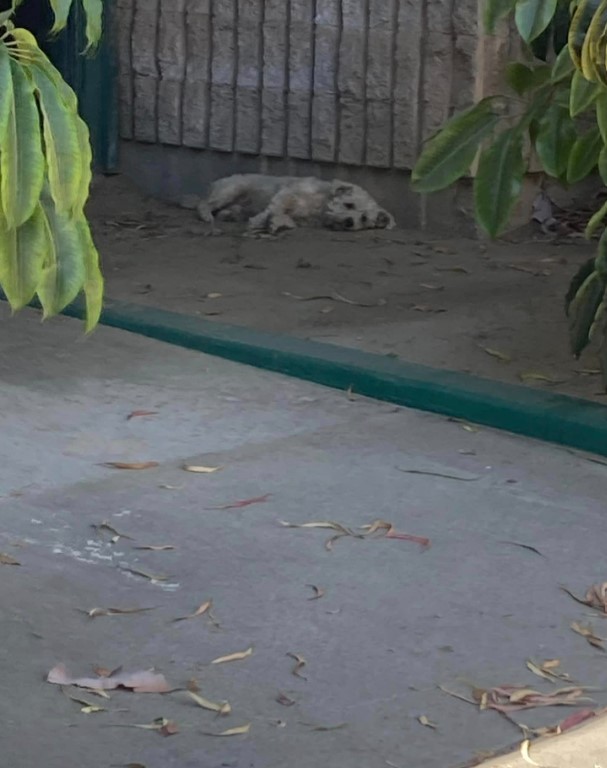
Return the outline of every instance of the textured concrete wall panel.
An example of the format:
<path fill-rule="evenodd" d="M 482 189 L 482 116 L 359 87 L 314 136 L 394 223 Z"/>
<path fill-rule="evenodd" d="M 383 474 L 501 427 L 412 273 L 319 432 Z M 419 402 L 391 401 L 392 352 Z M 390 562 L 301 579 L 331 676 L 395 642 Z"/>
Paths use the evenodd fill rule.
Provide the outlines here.
<path fill-rule="evenodd" d="M 118 76 L 120 136 L 124 139 L 133 139 L 133 101 L 134 97 L 133 80 L 133 67 L 131 53 L 131 43 L 134 6 L 132 0 L 120 0 L 116 3 L 115 22 L 114 28 L 116 36 L 118 60 Z"/>
<path fill-rule="evenodd" d="M 288 123 L 287 138 L 287 156 L 299 159 L 309 159 L 311 155 L 311 107 L 312 101 L 314 56 L 313 52 L 314 38 L 314 0 L 291 0 L 289 32 L 289 55 L 288 70 L 289 76 L 287 102 L 287 119 Z"/>
<path fill-rule="evenodd" d="M 236 130 L 235 149 L 242 153 L 259 154 L 261 150 L 261 90 L 263 73 L 262 56 L 264 5 L 263 0 L 238 0 L 238 65 L 236 79 Z"/>

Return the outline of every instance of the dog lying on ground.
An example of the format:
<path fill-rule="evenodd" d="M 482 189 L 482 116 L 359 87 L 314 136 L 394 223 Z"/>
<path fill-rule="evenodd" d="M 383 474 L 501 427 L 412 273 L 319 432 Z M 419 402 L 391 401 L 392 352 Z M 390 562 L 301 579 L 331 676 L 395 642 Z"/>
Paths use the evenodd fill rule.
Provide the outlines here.
<path fill-rule="evenodd" d="M 314 226 L 346 231 L 356 231 L 366 229 L 391 229 L 395 226 L 394 218 L 378 204 L 362 187 L 338 180 L 325 181 L 312 177 L 276 177 L 258 174 L 246 174 L 227 177 L 213 183 L 207 197 L 196 205 L 200 218 L 211 226 L 211 234 L 218 234 L 215 224 L 216 218 L 225 221 L 248 221 L 249 232 L 274 235 L 283 230 L 293 229 L 299 226 Z"/>

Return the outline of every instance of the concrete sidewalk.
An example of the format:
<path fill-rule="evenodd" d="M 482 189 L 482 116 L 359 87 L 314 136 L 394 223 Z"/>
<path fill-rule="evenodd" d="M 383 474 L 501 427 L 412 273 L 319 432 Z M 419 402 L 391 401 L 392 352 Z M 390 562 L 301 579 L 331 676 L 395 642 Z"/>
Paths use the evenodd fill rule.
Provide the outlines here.
<path fill-rule="evenodd" d="M 607 677 L 603 655 L 570 629 L 571 622 L 589 623 L 588 611 L 558 589 L 564 583 L 577 593 L 606 578 L 604 502 L 607 467 L 561 449 L 487 430 L 471 431 L 445 419 L 361 399 L 107 329 L 82 342 L 80 324 L 63 318 L 41 327 L 34 313 L 7 320 L 1 345 L 0 550 L 20 560 L 21 567 L 0 566 L 3 691 L 0 707 L 6 764 L 20 768 L 105 767 L 135 762 L 150 768 L 314 768 L 453 767 L 477 755 L 522 741 L 518 729 L 494 712 L 483 712 L 440 691 L 518 683 L 549 692 L 551 686 L 526 670 L 525 659 L 559 658 L 563 667 L 579 684 L 604 687 Z M 108 702 L 81 694 L 109 711 L 88 714 L 43 678 L 58 661 L 77 674 L 89 674 L 93 664 L 130 671 L 155 666 L 177 687 L 196 676 L 206 699 L 230 701 L 234 714 L 218 720 L 177 693 L 167 695 L 114 693 Z M 405 540 L 341 538 L 330 553 L 323 546 L 331 531 L 284 528 L 279 522 L 337 521 L 354 529 L 378 518 L 392 522 L 398 531 L 432 539 L 429 550 Z M 516 713 L 530 727 L 556 723 L 572 711 L 567 707 Z M 155 607 L 148 613 L 90 619 L 77 610 L 97 607 Z M 170 738 L 124 725 L 151 723 L 158 716 L 177 721 L 181 732 Z M 220 628 L 203 618 L 171 623 L 211 598 Z M 109 461 L 158 461 L 160 466 L 136 473 L 100 466 Z M 251 723 L 250 735 L 214 738 L 205 734 Z M 254 647 L 246 660 L 211 666 L 212 659 Z M 184 472 L 185 463 L 223 467 L 212 475 Z M 92 526 L 107 521 L 125 537 L 117 541 Z M 291 653 L 305 656 L 304 679 L 294 676 Z M 594 768 L 591 750 L 581 755 L 575 768 Z M 265 500 L 238 508 L 217 508 L 267 495 Z M 169 578 L 152 581 L 124 569 L 129 568 Z M 143 551 L 136 546 L 171 545 L 176 550 Z M 418 723 L 422 714 L 439 726 L 434 730 Z M 275 701 L 280 693 L 297 703 L 288 707 Z M 605 692 L 595 692 L 596 706 L 607 704 Z M 155 411 L 154 415 L 125 418 L 137 410 Z M 326 591 L 316 601 L 310 583 Z M 593 621 L 598 635 L 606 634 L 599 620 Z M 506 542 L 536 547 L 540 554 Z"/>

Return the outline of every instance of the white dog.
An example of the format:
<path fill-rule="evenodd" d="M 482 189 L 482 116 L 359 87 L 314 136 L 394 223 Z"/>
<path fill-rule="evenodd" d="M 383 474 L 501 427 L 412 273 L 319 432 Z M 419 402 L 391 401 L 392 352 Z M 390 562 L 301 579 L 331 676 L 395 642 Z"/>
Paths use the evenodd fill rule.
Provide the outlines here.
<path fill-rule="evenodd" d="M 320 226 L 338 230 L 352 231 L 377 228 L 390 229 L 395 225 L 394 218 L 379 206 L 368 193 L 359 186 L 338 180 L 325 181 L 312 177 L 276 177 L 257 174 L 233 175 L 219 180 L 212 184 L 207 198 L 197 204 L 198 213 L 201 219 L 210 225 L 212 233 L 216 233 L 215 224 L 216 217 L 226 221 L 248 221 L 249 231 L 275 234 L 282 230 L 295 228 L 299 226 Z"/>

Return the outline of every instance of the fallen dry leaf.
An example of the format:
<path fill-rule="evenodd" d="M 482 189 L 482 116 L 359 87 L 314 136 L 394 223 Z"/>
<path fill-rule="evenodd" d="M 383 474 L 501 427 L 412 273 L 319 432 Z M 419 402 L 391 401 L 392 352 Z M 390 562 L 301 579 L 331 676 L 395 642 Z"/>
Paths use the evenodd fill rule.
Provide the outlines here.
<path fill-rule="evenodd" d="M 469 270 L 462 266 L 452 266 L 446 267 L 437 266 L 434 270 L 441 272 L 451 272 L 465 274 L 470 274 Z M 435 251 L 438 249 L 434 249 Z M 439 252 L 441 251 L 436 251 Z"/>
<path fill-rule="evenodd" d="M 573 631 L 586 638 L 587 642 L 591 645 L 605 652 L 604 644 L 605 640 L 595 635 L 593 628 L 589 625 L 585 626 L 580 624 L 577 622 L 573 622 L 570 626 Z"/>
<path fill-rule="evenodd" d="M 586 592 L 584 599 L 577 596 L 566 587 L 561 587 L 561 590 L 565 592 L 577 602 L 599 611 L 607 615 L 607 582 L 602 582 L 604 583 L 592 585 Z"/>
<path fill-rule="evenodd" d="M 271 494 L 268 493 L 261 496 L 238 501 L 228 504 L 220 506 L 210 507 L 205 508 L 211 510 L 226 510 L 243 508 L 253 504 L 261 503 L 265 502 L 270 498 Z"/>
<path fill-rule="evenodd" d="M 308 723 L 301 723 L 307 726 L 313 731 L 318 732 L 329 732 L 342 729 L 348 727 L 348 723 L 341 723 L 336 725 L 330 726 L 320 725 L 316 725 Z"/>
<path fill-rule="evenodd" d="M 314 295 L 306 297 L 301 296 L 288 292 L 283 292 L 284 295 L 299 301 L 331 300 L 341 302 L 350 305 L 360 307 L 374 307 L 385 306 L 387 302 L 385 299 L 381 298 L 374 302 L 358 302 L 350 299 L 336 292 L 330 294 Z"/>
<path fill-rule="evenodd" d="M 522 372 L 518 374 L 519 379 L 524 383 L 535 381 L 547 383 L 551 384 L 555 384 L 562 383 L 562 379 L 558 379 L 552 376 L 546 375 L 541 373 L 530 371 Z"/>
<path fill-rule="evenodd" d="M 229 703 L 225 701 L 218 703 L 212 702 L 201 696 L 194 691 L 188 690 L 187 693 L 190 698 L 200 707 L 206 710 L 215 712 L 222 716 L 227 716 L 231 714 L 232 709 Z"/>
<path fill-rule="evenodd" d="M 536 766 L 540 765 L 532 760 L 529 755 L 530 742 L 527 738 L 521 745 L 520 751 L 523 759 L 526 763 Z"/>
<path fill-rule="evenodd" d="M 0 565 L 8 565 L 19 566 L 22 564 L 13 557 L 5 553 L 0 553 Z"/>
<path fill-rule="evenodd" d="M 479 428 L 473 426 L 468 424 L 463 424 L 462 427 L 465 431 L 472 433 L 477 433 L 480 431 Z"/>
<path fill-rule="evenodd" d="M 222 297 L 223 295 L 222 293 L 214 292 L 210 293 L 208 293 L 205 298 L 213 299 Z"/>
<path fill-rule="evenodd" d="M 558 681 L 570 681 L 570 676 L 566 673 L 557 670 L 561 662 L 557 659 L 550 659 L 540 663 L 535 662 L 533 659 L 527 659 L 526 664 L 527 668 L 539 677 L 540 677 L 554 683 Z"/>
<path fill-rule="evenodd" d="M 430 721 L 428 717 L 424 715 L 422 715 L 417 718 L 420 724 L 424 726 L 428 727 L 432 729 L 435 729 L 439 726 L 431 721 Z"/>
<path fill-rule="evenodd" d="M 465 476 L 451 474 L 431 471 L 412 469 L 404 469 L 396 467 L 397 471 L 404 473 L 411 474 L 431 476 L 461 481 L 466 481 L 471 482 L 480 480 L 480 476 L 465 477 Z"/>
<path fill-rule="evenodd" d="M 296 663 L 292 670 L 291 674 L 300 678 L 304 680 L 308 679 L 301 674 L 301 670 L 306 666 L 307 662 L 304 657 L 298 654 L 288 652 L 287 656 L 293 659 Z"/>
<path fill-rule="evenodd" d="M 195 618 L 203 615 L 209 612 L 213 605 L 212 600 L 208 600 L 202 604 L 192 613 L 188 615 L 176 618 L 172 620 L 173 623 L 187 620 Z"/>
<path fill-rule="evenodd" d="M 150 611 L 155 609 L 155 607 L 137 608 L 124 609 L 116 608 L 104 608 L 96 607 L 89 610 L 83 609 L 77 609 L 79 610 L 91 618 L 106 616 L 137 614 Z"/>
<path fill-rule="evenodd" d="M 561 722 L 558 727 L 560 732 L 566 731 L 595 716 L 596 714 L 595 710 L 586 708 L 572 714 Z"/>
<path fill-rule="evenodd" d="M 511 362 L 512 360 L 511 356 L 500 351 L 499 350 L 487 347 L 480 347 L 486 354 L 499 360 L 502 362 L 507 363 Z"/>
<path fill-rule="evenodd" d="M 80 711 L 84 714 L 89 714 L 96 713 L 105 712 L 108 710 L 103 707 L 95 705 L 88 701 L 72 695 L 65 691 L 62 686 L 62 691 L 69 700 L 79 705 L 80 707 Z"/>
<path fill-rule="evenodd" d="M 112 669 L 95 665 L 93 668 L 94 673 L 99 677 L 105 677 L 105 678 L 114 676 L 122 671 L 122 666 Z"/>
<path fill-rule="evenodd" d="M 213 467 L 211 466 L 204 466 L 188 465 L 184 465 L 183 468 L 186 471 L 193 473 L 207 474 L 211 474 L 221 470 L 224 467 L 218 466 Z"/>
<path fill-rule="evenodd" d="M 239 660 L 243 660 L 253 655 L 253 647 L 249 647 L 248 649 L 242 652 L 238 652 L 234 653 L 214 659 L 210 664 L 218 664 L 230 662 Z"/>
<path fill-rule="evenodd" d="M 146 461 L 144 462 L 104 462 L 101 466 L 123 470 L 143 470 L 151 468 L 158 467 L 159 463 L 155 461 Z"/>
<path fill-rule="evenodd" d="M 383 531 L 383 538 L 411 541 L 419 544 L 425 548 L 430 547 L 430 539 L 414 535 L 395 531 L 392 523 L 378 519 L 369 525 L 361 526 L 361 530 L 366 530 L 365 536 L 369 536 Z"/>
<path fill-rule="evenodd" d="M 308 598 L 308 600 L 316 600 L 321 598 L 326 594 L 325 590 L 315 585 L 306 585 L 314 591 L 314 595 L 313 596 Z"/>
<path fill-rule="evenodd" d="M 416 304 L 411 307 L 412 310 L 424 313 L 445 313 L 447 310 L 444 308 L 439 308 L 433 307 L 429 305 L 422 305 Z"/>
<path fill-rule="evenodd" d="M 296 704 L 296 701 L 292 699 L 283 693 L 279 693 L 276 698 L 276 702 L 286 707 L 290 707 Z"/>
<path fill-rule="evenodd" d="M 138 550 L 158 552 L 175 550 L 177 548 L 173 545 L 144 545 L 140 546 L 136 546 L 132 549 Z"/>
<path fill-rule="evenodd" d="M 172 690 L 164 676 L 151 670 L 117 674 L 110 677 L 87 678 L 85 677 L 77 678 L 70 676 L 64 664 L 58 664 L 48 673 L 47 682 L 63 686 L 75 686 L 92 690 L 110 690 L 120 688 L 125 688 L 137 693 L 164 693 Z"/>
<path fill-rule="evenodd" d="M 166 581 L 171 577 L 164 575 L 156 575 L 145 571 L 130 567 L 120 567 L 120 570 L 139 576 L 148 580 L 152 582 L 159 582 Z"/>
<path fill-rule="evenodd" d="M 121 538 L 131 540 L 134 538 L 118 531 L 107 521 L 103 521 L 98 524 L 91 524 L 91 527 L 99 533 L 103 533 L 106 532 L 110 534 L 114 543 L 118 541 Z"/>
<path fill-rule="evenodd" d="M 420 286 L 429 290 L 441 291 L 445 289 L 443 285 L 428 283 L 421 283 Z"/>
<path fill-rule="evenodd" d="M 179 728 L 175 722 L 162 717 L 163 718 L 157 718 L 150 724 L 114 724 L 110 727 L 118 727 L 135 728 L 147 730 L 152 730 L 157 732 L 161 735 L 167 737 L 179 733 Z"/>
<path fill-rule="evenodd" d="M 540 556 L 544 557 L 543 553 L 541 553 L 538 549 L 531 545 L 514 541 L 503 541 L 499 543 L 501 543 L 525 549 L 534 553 Z"/>
<path fill-rule="evenodd" d="M 559 706 L 575 706 L 584 701 L 589 701 L 583 695 L 587 688 L 573 686 L 561 688 L 550 693 L 542 693 L 529 688 L 522 688 L 510 685 L 503 685 L 486 690 L 473 688 L 472 693 L 474 702 L 478 705 L 481 710 L 492 709 L 505 714 L 518 711 L 540 707 Z"/>
<path fill-rule="evenodd" d="M 128 421 L 134 418 L 139 417 L 149 416 L 158 414 L 158 411 L 144 410 L 133 410 L 126 418 L 127 422 Z"/>
<path fill-rule="evenodd" d="M 229 729 L 218 733 L 208 732 L 203 732 L 205 735 L 219 737 L 228 737 L 241 735 L 245 735 L 249 733 L 251 728 L 251 724 L 249 722 L 248 724 L 241 726 Z"/>

